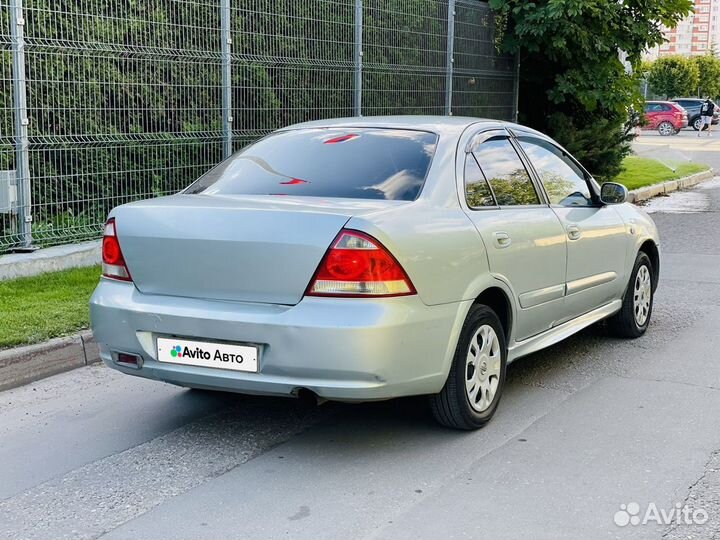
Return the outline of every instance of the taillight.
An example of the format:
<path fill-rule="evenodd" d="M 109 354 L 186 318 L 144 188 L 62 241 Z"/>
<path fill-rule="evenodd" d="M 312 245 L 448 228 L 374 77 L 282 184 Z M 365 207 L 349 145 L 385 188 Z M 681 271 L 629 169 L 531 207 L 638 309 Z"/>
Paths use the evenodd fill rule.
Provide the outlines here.
<path fill-rule="evenodd" d="M 343 230 L 336 238 L 321 262 L 306 292 L 310 296 L 357 297 L 381 297 L 400 296 L 416 294 L 416 290 L 404 270 L 392 255 L 380 242 L 368 235 L 357 231 Z"/>
<path fill-rule="evenodd" d="M 124 259 L 116 233 L 116 229 L 115 218 L 110 218 L 105 225 L 102 243 L 102 276 L 125 281 L 132 281 L 131 277 Z"/>

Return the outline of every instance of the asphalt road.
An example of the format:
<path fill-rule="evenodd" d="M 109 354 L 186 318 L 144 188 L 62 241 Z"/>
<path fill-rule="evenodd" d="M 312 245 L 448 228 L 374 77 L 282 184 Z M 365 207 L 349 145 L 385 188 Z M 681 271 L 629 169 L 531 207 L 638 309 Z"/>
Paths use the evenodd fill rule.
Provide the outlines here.
<path fill-rule="evenodd" d="M 509 369 L 507 389 L 496 418 L 480 432 L 460 433 L 436 426 L 419 398 L 360 405 L 327 404 L 313 409 L 294 401 L 202 393 L 123 376 L 102 366 L 87 367 L 0 394 L 0 538 L 206 539 L 430 539 L 491 538 L 576 539 L 720 538 L 720 179 L 690 193 L 682 193 L 649 205 L 661 230 L 663 269 L 651 326 L 645 337 L 630 342 L 607 337 L 602 326 L 594 326 L 556 346 L 516 362 Z M 668 514 L 677 504 L 707 513 L 705 524 L 614 524 L 632 516 L 621 512 L 621 504 L 643 517 L 649 505 Z M 682 133 L 672 144 L 696 144 Z M 691 147 L 682 151 L 708 155 L 712 152 Z"/>

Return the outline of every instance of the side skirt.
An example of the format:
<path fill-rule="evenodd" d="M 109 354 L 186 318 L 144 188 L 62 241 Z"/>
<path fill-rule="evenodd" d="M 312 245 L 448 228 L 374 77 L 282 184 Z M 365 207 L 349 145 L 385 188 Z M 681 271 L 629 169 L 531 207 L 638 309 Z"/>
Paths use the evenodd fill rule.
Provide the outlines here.
<path fill-rule="evenodd" d="M 558 326 L 550 329 L 543 333 L 516 343 L 508 349 L 508 363 L 517 359 L 545 348 L 561 341 L 592 324 L 610 316 L 619 311 L 622 305 L 622 300 L 617 299 L 592 311 L 577 317 Z"/>

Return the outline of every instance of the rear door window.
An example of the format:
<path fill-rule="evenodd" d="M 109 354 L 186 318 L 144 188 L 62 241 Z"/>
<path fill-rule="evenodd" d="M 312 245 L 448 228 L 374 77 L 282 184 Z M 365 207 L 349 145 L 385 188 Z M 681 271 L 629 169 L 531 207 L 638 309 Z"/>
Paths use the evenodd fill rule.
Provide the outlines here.
<path fill-rule="evenodd" d="M 517 205 L 533 205 L 540 204 L 539 198 L 529 175 L 516 151 L 506 136 L 496 136 L 489 139 L 481 144 L 473 153 L 484 175 L 491 187 L 498 205 L 502 206 Z"/>
<path fill-rule="evenodd" d="M 429 132 L 394 129 L 335 129 L 320 128 L 284 131 L 268 136 L 231 157 L 201 177 L 184 192 L 189 194 L 250 195 L 285 195 L 410 201 L 416 199 L 422 189 L 436 149 L 437 135 Z"/>
<path fill-rule="evenodd" d="M 473 154 L 469 152 L 466 156 L 464 175 L 466 198 L 467 203 L 470 208 L 477 208 L 491 206 L 495 206 L 495 201 L 486 178 L 484 176 Z"/>

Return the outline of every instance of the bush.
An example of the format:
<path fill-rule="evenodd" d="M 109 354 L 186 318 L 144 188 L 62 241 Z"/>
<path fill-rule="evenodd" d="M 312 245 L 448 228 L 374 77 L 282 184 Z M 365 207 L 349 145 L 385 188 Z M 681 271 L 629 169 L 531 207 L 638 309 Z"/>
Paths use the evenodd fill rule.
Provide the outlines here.
<path fill-rule="evenodd" d="M 557 112 L 548 118 L 548 130 L 553 133 L 557 141 L 562 145 L 588 169 L 592 172 L 598 181 L 610 180 L 621 172 L 624 158 L 631 153 L 631 143 L 634 137 L 632 123 L 616 118 L 604 118 L 594 115 L 588 123 L 584 123 L 581 118 L 579 124 L 576 118 Z"/>

